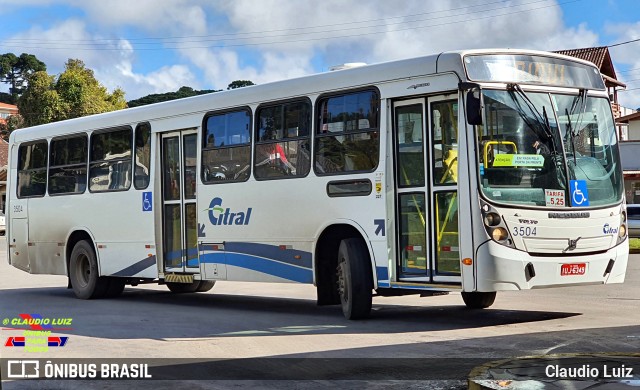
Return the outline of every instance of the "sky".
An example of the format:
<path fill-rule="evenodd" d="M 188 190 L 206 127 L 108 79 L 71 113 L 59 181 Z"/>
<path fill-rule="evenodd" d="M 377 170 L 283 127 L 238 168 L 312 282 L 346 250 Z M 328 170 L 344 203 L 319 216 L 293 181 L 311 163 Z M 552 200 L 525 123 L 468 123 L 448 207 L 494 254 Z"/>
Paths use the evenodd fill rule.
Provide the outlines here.
<path fill-rule="evenodd" d="M 503 47 L 545 50 L 557 50 L 612 45 L 640 38 L 640 0 L 326 0 L 320 1 L 298 0 L 0 0 L 0 53 L 31 53 L 46 63 L 49 74 L 59 74 L 70 57 L 80 59 L 95 72 L 96 78 L 111 91 L 118 86 L 125 91 L 127 101 L 150 94 L 175 91 L 184 85 L 197 89 L 225 89 L 233 80 L 250 80 L 257 84 L 328 71 L 331 66 L 352 62 L 375 63 L 432 54 L 448 50 Z M 621 105 L 640 108 L 640 41 L 611 47 L 611 53 L 618 79 L 626 83 L 628 91 L 618 93 Z"/>

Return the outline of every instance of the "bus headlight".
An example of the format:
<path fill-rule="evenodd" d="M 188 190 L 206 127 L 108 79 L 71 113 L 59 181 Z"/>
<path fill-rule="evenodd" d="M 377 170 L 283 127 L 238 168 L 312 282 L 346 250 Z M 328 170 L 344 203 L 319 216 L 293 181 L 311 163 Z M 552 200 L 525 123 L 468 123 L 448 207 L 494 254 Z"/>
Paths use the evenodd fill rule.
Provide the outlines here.
<path fill-rule="evenodd" d="M 491 235 L 492 239 L 498 242 L 503 241 L 508 238 L 508 233 L 506 229 L 502 227 L 496 227 L 491 231 Z"/>
<path fill-rule="evenodd" d="M 491 213 L 487 213 L 484 217 L 484 222 L 486 226 L 490 227 L 499 225 L 501 223 L 501 219 L 500 215 L 494 212 L 489 212 Z"/>
<path fill-rule="evenodd" d="M 625 237 L 627 232 L 626 231 L 627 229 L 625 224 L 621 224 L 619 230 L 619 236 L 620 238 L 624 238 Z"/>

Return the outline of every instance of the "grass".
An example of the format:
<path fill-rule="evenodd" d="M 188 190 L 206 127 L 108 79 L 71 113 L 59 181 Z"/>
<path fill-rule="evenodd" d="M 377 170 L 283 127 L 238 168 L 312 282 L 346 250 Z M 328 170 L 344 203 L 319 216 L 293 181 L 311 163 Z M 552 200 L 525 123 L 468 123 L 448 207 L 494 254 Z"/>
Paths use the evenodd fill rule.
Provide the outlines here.
<path fill-rule="evenodd" d="M 640 238 L 630 238 L 629 241 L 630 253 L 640 253 Z"/>

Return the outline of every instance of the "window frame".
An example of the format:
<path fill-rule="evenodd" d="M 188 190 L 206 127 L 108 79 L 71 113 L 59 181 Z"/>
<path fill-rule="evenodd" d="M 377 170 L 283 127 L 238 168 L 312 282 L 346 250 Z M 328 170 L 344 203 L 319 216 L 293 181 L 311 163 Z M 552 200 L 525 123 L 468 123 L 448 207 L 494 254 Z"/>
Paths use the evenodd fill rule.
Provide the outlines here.
<path fill-rule="evenodd" d="M 152 176 L 152 168 L 151 159 L 152 149 L 151 144 L 153 131 L 150 122 L 142 122 L 137 124 L 134 130 L 133 135 L 133 161 L 132 165 L 133 171 L 133 175 L 132 179 L 133 185 L 136 190 L 144 190 L 148 188 L 151 182 Z M 138 148 L 136 144 L 138 132 L 142 130 L 145 127 L 147 127 L 149 132 L 149 137 L 148 141 L 149 149 L 149 167 L 145 167 L 149 169 L 147 184 L 143 187 L 138 187 L 136 184 L 136 170 L 135 170 L 138 154 Z"/>
<path fill-rule="evenodd" d="M 44 197 L 48 192 L 48 181 L 49 155 L 49 141 L 45 138 L 21 143 L 18 147 L 18 157 L 16 175 L 16 196 L 18 199 L 39 198 Z M 44 169 L 45 175 L 45 188 L 43 194 L 34 195 L 20 196 L 19 192 L 20 184 L 19 178 L 20 176 L 20 172 L 27 172 L 40 171 Z M 27 147 L 39 143 L 43 143 L 46 145 L 45 162 L 44 167 L 31 169 L 20 169 L 21 153 L 23 147 Z"/>
<path fill-rule="evenodd" d="M 310 157 L 308 163 L 313 166 L 313 161 L 312 134 L 314 130 L 313 122 L 314 110 L 313 102 L 306 96 L 303 97 L 287 99 L 264 103 L 260 104 L 255 110 L 255 119 L 253 128 L 254 132 L 253 136 L 255 140 L 252 149 L 252 171 L 253 178 L 257 181 L 265 181 L 302 178 L 307 177 L 311 171 L 311 166 L 304 175 L 300 175 L 269 177 L 260 177 L 256 176 L 256 171 L 255 167 L 257 151 L 258 146 L 263 145 L 283 143 L 287 142 L 308 140 Z M 277 107 L 284 107 L 298 103 L 307 104 L 309 118 L 308 127 L 308 132 L 306 136 L 290 137 L 284 137 L 277 140 L 259 141 L 259 122 L 261 110 Z"/>
<path fill-rule="evenodd" d="M 252 132 L 253 126 L 253 112 L 251 107 L 245 105 L 227 109 L 208 112 L 204 115 L 202 125 L 202 136 L 199 147 L 200 169 L 200 180 L 202 184 L 207 185 L 246 182 L 252 177 L 252 160 L 253 136 Z M 211 181 L 205 180 L 204 158 L 205 152 L 216 150 L 221 150 L 238 148 L 249 147 L 249 171 L 245 179 L 237 180 Z M 249 138 L 248 142 L 237 144 L 220 146 L 206 147 L 207 127 L 208 118 L 215 116 L 225 115 L 239 112 L 244 112 L 248 113 L 249 122 L 248 125 L 248 134 Z"/>
<path fill-rule="evenodd" d="M 88 161 L 89 159 L 89 138 L 87 132 L 80 132 L 82 133 L 69 134 L 51 138 L 49 143 L 47 171 L 47 195 L 55 197 L 56 196 L 79 195 L 86 193 L 89 187 L 88 183 L 89 165 Z M 85 189 L 81 192 L 70 192 L 50 193 L 51 187 L 50 173 L 52 168 L 80 166 L 80 163 L 76 164 L 58 165 L 52 166 L 51 161 L 52 163 L 51 154 L 53 149 L 51 145 L 56 141 L 64 140 L 65 139 L 78 138 L 80 137 L 84 137 L 86 144 L 86 152 L 84 164 L 85 170 Z"/>
<path fill-rule="evenodd" d="M 429 137 L 431 160 L 431 167 L 430 168 L 432 172 L 431 176 L 433 181 L 431 186 L 438 187 L 450 187 L 458 185 L 458 180 L 449 182 L 439 182 L 436 180 L 444 178 L 436 176 L 436 157 L 435 148 L 437 143 L 444 149 L 445 141 L 444 129 L 438 142 L 436 142 L 435 134 L 434 119 L 433 113 L 434 113 L 433 107 L 440 104 L 446 104 L 459 105 L 459 99 L 455 98 L 447 98 L 440 100 L 436 100 L 428 102 L 428 115 Z M 450 150 L 455 150 L 459 158 L 460 144 L 460 129 L 456 128 L 456 148 Z M 459 116 L 459 112 L 460 108 L 454 111 L 452 105 L 452 113 Z M 453 127 L 458 127 L 458 122 L 459 118 L 456 118 L 456 122 L 453 123 Z M 441 161 L 444 169 L 444 153 L 441 157 Z M 446 170 L 441 173 L 445 174 Z"/>
<path fill-rule="evenodd" d="M 366 87 L 343 90 L 322 94 L 315 99 L 314 120 L 312 154 L 312 165 L 314 174 L 320 177 L 327 176 L 336 176 L 369 173 L 375 172 L 380 165 L 382 154 L 380 150 L 381 140 L 381 120 L 382 114 L 381 109 L 381 94 L 379 89 L 374 86 L 368 86 Z M 376 164 L 369 170 L 355 170 L 326 173 L 318 171 L 316 166 L 317 158 L 318 139 L 339 136 L 349 136 L 367 133 L 377 133 L 378 155 Z M 370 127 L 366 130 L 346 131 L 331 133 L 328 135 L 320 135 L 323 113 L 321 112 L 324 101 L 337 97 L 343 97 L 354 94 L 362 93 L 363 92 L 373 92 L 378 101 L 376 114 L 375 115 L 377 127 Z"/>
<path fill-rule="evenodd" d="M 91 133 L 89 139 L 88 152 L 87 160 L 88 158 L 87 177 L 87 188 L 90 193 L 96 193 L 119 192 L 127 191 L 131 188 L 133 180 L 132 169 L 133 166 L 134 144 L 133 138 L 134 132 L 131 126 L 124 125 L 110 128 L 96 130 Z M 129 133 L 129 145 L 130 155 L 128 159 L 130 163 L 129 172 L 131 179 L 127 188 L 110 189 L 102 190 L 92 190 L 89 182 L 91 179 L 91 167 L 93 163 L 100 162 L 105 162 L 126 161 L 128 158 L 118 158 L 110 160 L 92 160 L 92 149 L 95 135 L 96 136 L 114 132 L 123 131 L 128 129 Z"/>

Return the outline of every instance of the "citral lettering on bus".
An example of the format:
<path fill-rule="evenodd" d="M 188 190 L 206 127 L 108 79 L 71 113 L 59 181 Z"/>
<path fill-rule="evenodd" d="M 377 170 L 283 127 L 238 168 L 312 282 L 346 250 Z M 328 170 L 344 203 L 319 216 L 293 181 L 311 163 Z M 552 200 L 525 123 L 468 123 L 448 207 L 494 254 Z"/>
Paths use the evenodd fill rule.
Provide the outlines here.
<path fill-rule="evenodd" d="M 229 208 L 224 209 L 222 206 L 222 199 L 218 197 L 212 198 L 212 200 L 208 209 L 209 219 L 212 225 L 249 225 L 252 209 L 250 206 L 246 211 L 233 211 Z"/>

